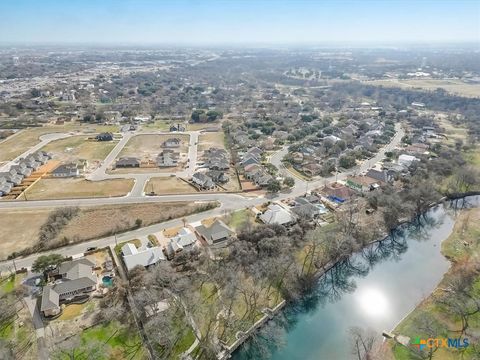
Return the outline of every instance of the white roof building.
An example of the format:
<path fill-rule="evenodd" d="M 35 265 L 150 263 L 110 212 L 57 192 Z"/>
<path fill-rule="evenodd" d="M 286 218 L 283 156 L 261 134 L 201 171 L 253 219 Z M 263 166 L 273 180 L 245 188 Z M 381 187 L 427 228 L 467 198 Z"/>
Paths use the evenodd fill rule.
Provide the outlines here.
<path fill-rule="evenodd" d="M 189 229 L 184 227 L 180 230 L 176 236 L 171 239 L 177 242 L 178 246 L 179 244 L 183 249 L 183 247 L 187 247 L 194 244 L 197 240 L 197 239 L 194 233 Z"/>
<path fill-rule="evenodd" d="M 295 218 L 290 211 L 281 206 L 277 204 L 271 204 L 264 213 L 259 216 L 260 220 L 266 224 L 276 224 L 283 225 L 295 222 Z"/>
<path fill-rule="evenodd" d="M 408 167 L 415 161 L 419 161 L 419 159 L 414 156 L 409 155 L 405 154 L 401 154 L 403 155 L 400 155 L 397 162 L 400 165 Z"/>
<path fill-rule="evenodd" d="M 138 265 L 146 267 L 155 264 L 159 261 L 166 260 L 166 258 L 161 248 L 157 246 L 146 248 L 137 249 L 133 243 L 128 243 L 122 246 L 123 259 L 126 266 L 129 271 Z"/>

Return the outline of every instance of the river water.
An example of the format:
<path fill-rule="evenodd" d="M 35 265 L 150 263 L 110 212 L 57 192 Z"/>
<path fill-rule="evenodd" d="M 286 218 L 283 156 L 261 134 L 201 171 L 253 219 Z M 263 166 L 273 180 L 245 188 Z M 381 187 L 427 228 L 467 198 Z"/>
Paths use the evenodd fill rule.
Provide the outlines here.
<path fill-rule="evenodd" d="M 288 306 L 283 313 L 261 330 L 255 340 L 246 342 L 233 356 L 234 360 L 261 359 L 288 360 L 327 360 L 352 358 L 348 332 L 350 328 L 355 326 L 374 331 L 380 339 L 383 330 L 390 331 L 424 298 L 430 294 L 449 267 L 449 262 L 441 255 L 440 243 L 449 236 L 453 228 L 455 213 L 451 204 L 437 206 L 429 211 L 419 222 L 404 227 L 392 237 L 371 246 L 340 264 L 320 279 L 317 289 L 311 297 L 300 303 Z M 456 205 L 479 206 L 479 196 L 469 198 L 467 203 L 461 201 Z"/>

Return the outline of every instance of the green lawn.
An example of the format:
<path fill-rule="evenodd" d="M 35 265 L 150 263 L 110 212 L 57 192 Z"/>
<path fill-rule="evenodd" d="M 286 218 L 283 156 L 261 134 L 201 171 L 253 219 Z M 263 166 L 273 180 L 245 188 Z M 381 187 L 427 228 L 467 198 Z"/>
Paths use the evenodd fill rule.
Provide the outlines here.
<path fill-rule="evenodd" d="M 109 323 L 101 324 L 83 331 L 81 335 L 81 341 L 84 346 L 93 342 L 99 342 L 106 345 L 102 355 L 104 356 L 96 357 L 96 359 L 130 359 L 128 360 L 144 359 L 145 355 L 142 342 L 138 333 L 134 328 L 124 326 L 115 321 Z"/>
<path fill-rule="evenodd" d="M 230 227 L 235 230 L 239 230 L 248 222 L 254 223 L 253 215 L 250 210 L 246 209 L 241 209 L 243 210 L 236 211 L 230 214 L 227 224 Z"/>

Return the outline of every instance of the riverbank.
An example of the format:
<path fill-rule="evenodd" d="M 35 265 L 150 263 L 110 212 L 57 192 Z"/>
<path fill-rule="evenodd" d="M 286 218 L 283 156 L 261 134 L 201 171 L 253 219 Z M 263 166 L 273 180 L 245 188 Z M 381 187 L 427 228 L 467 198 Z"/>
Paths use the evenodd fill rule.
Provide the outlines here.
<path fill-rule="evenodd" d="M 433 352 L 433 359 L 457 359 L 461 353 L 464 359 L 473 359 L 480 354 L 473 348 L 478 345 L 480 338 L 480 313 L 477 304 L 472 304 L 475 308 L 469 309 L 468 299 L 480 299 L 480 208 L 462 210 L 456 219 L 452 234 L 442 243 L 441 252 L 451 263 L 450 268 L 432 293 L 425 299 L 394 328 L 393 333 L 410 337 L 412 342 L 415 338 L 426 339 L 431 337 L 446 338 L 468 338 L 471 345 L 463 349 L 440 347 Z M 388 340 L 384 348 L 386 359 L 405 360 L 420 352 L 417 347 L 405 347 L 392 340 Z M 463 303 L 463 296 L 468 300 Z M 427 348 L 422 351 L 427 354 Z"/>

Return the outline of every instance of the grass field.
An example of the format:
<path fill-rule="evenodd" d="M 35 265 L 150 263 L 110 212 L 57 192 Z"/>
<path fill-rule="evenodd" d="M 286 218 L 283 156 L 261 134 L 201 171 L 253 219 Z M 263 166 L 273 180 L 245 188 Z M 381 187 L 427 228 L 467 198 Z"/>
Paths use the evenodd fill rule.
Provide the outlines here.
<path fill-rule="evenodd" d="M 215 122 L 213 123 L 189 123 L 187 126 L 187 130 L 190 131 L 195 131 L 202 130 L 210 128 L 219 128 L 221 127 L 220 123 Z"/>
<path fill-rule="evenodd" d="M 156 194 L 166 194 L 189 193 L 193 193 L 198 191 L 194 187 L 181 180 L 176 177 L 154 177 L 149 180 L 146 185 L 144 191 L 148 194 L 152 192 L 152 191 Z"/>
<path fill-rule="evenodd" d="M 182 142 L 180 147 L 175 150 L 185 153 L 187 152 L 188 148 L 189 135 L 170 134 L 168 135 L 138 135 L 131 138 L 123 149 L 119 155 L 119 157 L 134 156 L 143 159 L 155 159 L 159 153 L 163 150 L 162 144 L 165 140 L 173 138 L 180 138 Z"/>
<path fill-rule="evenodd" d="M 118 127 L 107 126 L 97 125 L 99 126 L 87 125 L 67 124 L 69 125 L 53 125 L 49 126 L 25 129 L 16 135 L 7 139 L 0 143 L 0 161 L 9 161 L 20 155 L 36 144 L 40 143 L 40 136 L 50 133 L 66 133 L 79 130 L 95 132 L 112 131 L 117 131 Z"/>
<path fill-rule="evenodd" d="M 104 197 L 124 196 L 133 188 L 133 179 L 114 179 L 94 182 L 82 179 L 55 179 L 42 179 L 29 188 L 26 193 L 28 200 L 64 199 L 73 198 Z"/>
<path fill-rule="evenodd" d="M 53 241 L 57 241 L 66 238 L 74 242 L 79 242 L 100 237 L 136 228 L 135 219 L 142 219 L 142 227 L 176 218 L 180 218 L 204 209 L 204 205 L 190 202 L 171 202 L 169 203 L 146 203 L 89 207 L 81 208 L 80 213 L 67 224 Z M 52 209 L 39 209 L 17 210 L 4 209 L 0 210 L 0 237 L 1 241 L 0 252 L 0 259 L 4 259 L 13 252 L 17 252 L 32 246 L 37 242 L 39 229 L 46 221 Z"/>
<path fill-rule="evenodd" d="M 0 210 L 0 237 L 1 241 L 0 252 L 0 259 L 5 259 L 7 256 L 16 251 L 22 250 L 33 245 L 37 240 L 38 236 L 38 232 L 42 224 L 47 220 L 50 210 L 48 209 L 39 209 L 17 210 L 7 209 L 9 210 Z"/>
<path fill-rule="evenodd" d="M 99 360 L 107 360 L 111 359 L 126 360 L 136 360 L 145 359 L 146 356 L 140 336 L 135 328 L 125 326 L 116 321 L 105 324 L 101 324 L 85 330 L 81 334 L 81 340 L 80 351 L 82 346 L 87 346 L 96 342 L 104 345 L 102 347 L 102 351 L 94 357 Z"/>
<path fill-rule="evenodd" d="M 432 91 L 436 90 L 437 88 L 441 88 L 452 94 L 467 97 L 480 97 L 480 85 L 464 83 L 463 81 L 454 79 L 452 80 L 428 79 L 410 79 L 408 80 L 382 80 L 368 81 L 365 83 L 372 85 L 379 85 L 387 87 L 399 87 L 405 89 L 414 89 Z"/>
<path fill-rule="evenodd" d="M 212 147 L 221 148 L 225 148 L 224 139 L 224 135 L 223 131 L 218 131 L 220 132 L 210 132 L 204 133 L 199 136 L 199 142 L 198 149 L 199 151 L 203 151 L 207 149 Z"/>
<path fill-rule="evenodd" d="M 88 136 L 83 135 L 81 136 L 75 136 L 54 141 L 45 146 L 42 150 L 46 151 L 53 154 L 53 157 L 62 161 L 74 161 L 80 159 L 85 159 L 90 162 L 96 160 L 103 161 L 115 146 L 116 142 L 105 142 L 92 140 L 88 140 Z"/>

